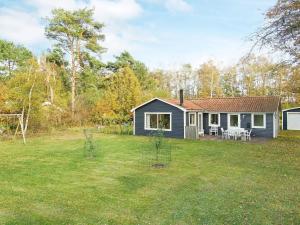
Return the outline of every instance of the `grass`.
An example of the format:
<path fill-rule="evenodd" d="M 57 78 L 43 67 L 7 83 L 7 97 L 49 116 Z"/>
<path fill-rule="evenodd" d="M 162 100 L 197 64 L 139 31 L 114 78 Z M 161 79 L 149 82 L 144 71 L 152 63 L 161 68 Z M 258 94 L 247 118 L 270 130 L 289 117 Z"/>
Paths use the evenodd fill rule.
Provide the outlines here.
<path fill-rule="evenodd" d="M 50 136 L 43 136 L 29 139 L 27 145 L 23 146 L 21 141 L 5 141 L 0 144 L 0 224 L 130 224 L 238 224 L 300 224 L 299 204 L 300 200 L 300 132 L 285 132 L 276 140 L 271 140 L 264 143 L 248 143 L 229 141 L 208 141 L 169 140 L 176 148 L 172 154 L 173 161 L 168 168 L 160 169 L 145 167 L 140 164 L 140 152 L 148 141 L 145 137 L 122 136 L 101 134 L 96 136 L 97 145 L 101 148 L 94 160 L 85 159 L 83 150 L 84 140 L 82 132 L 73 130 Z"/>

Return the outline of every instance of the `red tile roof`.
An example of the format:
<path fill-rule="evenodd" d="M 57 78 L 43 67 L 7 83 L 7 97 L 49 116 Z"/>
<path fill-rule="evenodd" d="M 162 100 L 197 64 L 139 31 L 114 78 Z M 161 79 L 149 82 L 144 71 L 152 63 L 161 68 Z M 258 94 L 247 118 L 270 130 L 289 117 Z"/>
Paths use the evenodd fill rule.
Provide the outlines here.
<path fill-rule="evenodd" d="M 198 110 L 200 109 L 198 105 L 194 103 L 190 100 L 184 100 L 183 105 L 180 107 L 182 107 L 189 110 Z M 165 100 L 166 102 L 176 105 L 180 106 L 180 101 L 177 99 L 167 99 L 169 100 Z"/>
<path fill-rule="evenodd" d="M 280 102 L 280 96 L 258 96 L 256 97 L 234 97 L 212 98 L 205 98 L 189 100 L 184 100 L 184 103 L 182 107 L 188 110 L 196 110 L 214 112 L 274 112 L 278 109 Z M 168 102 L 180 106 L 179 100 L 175 99 L 165 100 Z"/>

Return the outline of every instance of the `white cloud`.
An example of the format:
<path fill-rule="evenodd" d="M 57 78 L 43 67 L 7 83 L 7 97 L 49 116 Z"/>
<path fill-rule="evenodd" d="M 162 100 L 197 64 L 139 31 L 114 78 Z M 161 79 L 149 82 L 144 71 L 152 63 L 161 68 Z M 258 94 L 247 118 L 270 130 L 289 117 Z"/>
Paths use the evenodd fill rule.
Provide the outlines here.
<path fill-rule="evenodd" d="M 0 36 L 6 39 L 22 44 L 29 45 L 45 41 L 44 34 L 44 30 L 37 18 L 30 14 L 25 12 L 4 8 L 0 8 L 0 29 L 1 31 Z"/>
<path fill-rule="evenodd" d="M 25 4 L 26 4 L 34 8 L 36 12 L 37 16 L 41 17 L 43 18 L 48 16 L 51 14 L 51 10 L 55 8 L 63 8 L 67 9 L 72 10 L 84 7 L 87 5 L 82 1 L 70 0 L 24 0 Z"/>
<path fill-rule="evenodd" d="M 51 11 L 55 8 L 64 8 L 70 10 L 72 10 L 86 7 L 95 9 L 94 17 L 97 21 L 105 23 L 104 34 L 106 35 L 106 39 L 104 45 L 112 54 L 116 54 L 125 49 L 131 49 L 136 48 L 138 40 L 153 41 L 153 35 L 148 35 L 145 31 L 129 25 L 129 21 L 138 17 L 142 14 L 143 10 L 140 4 L 135 0 L 61 0 L 53 0 L 49 1 L 41 0 L 23 0 L 23 2 L 27 7 L 22 10 L 17 6 L 9 8 L 0 8 L 0 37 L 24 44 L 28 47 L 45 45 L 46 47 L 49 43 L 44 36 L 44 24 L 41 23 L 42 19 L 51 15 Z M 31 8 L 30 12 L 26 11 L 26 8 Z"/>
<path fill-rule="evenodd" d="M 145 45 L 159 42 L 158 40 L 151 32 L 151 31 L 144 27 L 142 28 L 134 26 L 127 24 L 119 24 L 115 23 L 114 25 L 104 27 L 104 31 L 106 35 L 106 39 L 104 43 L 105 47 L 108 48 L 108 52 L 110 56 L 112 55 L 116 55 L 125 50 L 130 52 L 135 51 L 139 51 Z"/>
<path fill-rule="evenodd" d="M 175 11 L 182 12 L 190 12 L 192 10 L 192 6 L 185 0 L 147 0 L 148 2 L 162 5 L 168 10 L 172 12 L 177 12 Z"/>
<path fill-rule="evenodd" d="M 49 1 L 41 0 L 25 0 L 25 4 L 26 3 L 36 9 L 37 12 L 40 17 L 45 17 L 50 15 L 52 9 L 57 8 L 64 8 L 70 10 L 72 10 L 86 7 L 89 8 L 95 8 L 95 18 L 101 21 L 118 20 L 125 20 L 133 18 L 140 15 L 142 11 L 141 7 L 136 0 L 91 0 L 87 1 L 83 0 L 53 0 Z"/>
<path fill-rule="evenodd" d="M 106 0 L 91 0 L 89 4 L 90 6 L 95 8 L 95 18 L 99 20 L 99 21 L 103 21 L 108 23 L 125 20 L 129 20 L 137 17 L 141 15 L 142 11 L 142 7 L 138 4 L 136 0 L 120 0 L 116 1 Z"/>
<path fill-rule="evenodd" d="M 165 3 L 166 8 L 171 11 L 175 11 L 188 12 L 192 10 L 191 4 L 190 6 L 186 1 L 182 0 L 166 0 Z"/>

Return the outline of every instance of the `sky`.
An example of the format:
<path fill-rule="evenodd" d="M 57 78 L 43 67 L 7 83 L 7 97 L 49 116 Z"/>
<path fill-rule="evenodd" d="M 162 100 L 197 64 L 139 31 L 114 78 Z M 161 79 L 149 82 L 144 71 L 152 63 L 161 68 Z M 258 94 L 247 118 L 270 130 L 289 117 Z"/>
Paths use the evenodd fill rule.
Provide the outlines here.
<path fill-rule="evenodd" d="M 95 10 L 94 19 L 105 24 L 103 31 L 106 37 L 105 41 L 101 43 L 107 50 L 101 58 L 104 62 L 113 60 L 114 56 L 125 50 L 129 51 L 135 58 L 142 61 L 151 69 L 160 68 L 175 68 L 186 63 L 196 66 L 210 59 L 225 65 L 233 64 L 250 50 L 251 44 L 248 37 L 263 24 L 265 11 L 275 4 L 277 0 L 0 0 L 0 38 L 24 45 L 39 56 L 54 44 L 46 39 L 44 34 L 45 18 L 51 16 L 51 10 L 55 8 L 75 9 L 87 7 Z"/>

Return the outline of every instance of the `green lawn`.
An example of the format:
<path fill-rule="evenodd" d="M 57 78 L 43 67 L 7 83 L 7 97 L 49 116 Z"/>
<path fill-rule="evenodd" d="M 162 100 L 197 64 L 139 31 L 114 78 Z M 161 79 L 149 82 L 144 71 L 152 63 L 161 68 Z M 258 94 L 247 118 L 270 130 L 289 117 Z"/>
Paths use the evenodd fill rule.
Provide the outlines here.
<path fill-rule="evenodd" d="M 300 132 L 285 132 L 278 139 L 260 143 L 248 143 L 229 141 L 208 141 L 169 140 L 176 148 L 172 154 L 173 159 L 169 168 L 157 169 L 142 166 L 140 162 L 141 151 L 149 141 L 145 137 L 97 135 L 96 139 L 101 148 L 96 159 L 90 161 L 84 157 L 82 131 L 68 131 L 49 136 L 44 136 L 28 139 L 28 144 L 23 146 L 21 140 L 0 142 L 0 224 L 130 224 L 227 224 L 232 225 L 251 224 L 300 224 Z"/>

